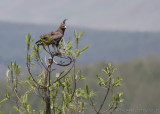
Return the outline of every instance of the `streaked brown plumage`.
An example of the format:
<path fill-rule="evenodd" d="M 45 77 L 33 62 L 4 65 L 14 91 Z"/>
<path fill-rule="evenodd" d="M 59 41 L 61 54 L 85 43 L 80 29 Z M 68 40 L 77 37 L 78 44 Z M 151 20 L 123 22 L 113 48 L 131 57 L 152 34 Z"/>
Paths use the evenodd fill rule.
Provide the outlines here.
<path fill-rule="evenodd" d="M 64 21 L 63 21 L 55 32 L 51 32 L 47 34 L 40 36 L 40 41 L 39 39 L 36 43 L 37 46 L 42 45 L 44 45 L 45 42 L 45 45 L 51 45 L 51 43 L 54 48 L 54 46 L 58 47 L 59 43 L 63 36 L 66 28 L 65 21 L 68 19 L 64 19 Z M 49 40 L 49 41 L 46 40 L 50 39 Z M 43 39 L 44 42 L 42 42 Z"/>

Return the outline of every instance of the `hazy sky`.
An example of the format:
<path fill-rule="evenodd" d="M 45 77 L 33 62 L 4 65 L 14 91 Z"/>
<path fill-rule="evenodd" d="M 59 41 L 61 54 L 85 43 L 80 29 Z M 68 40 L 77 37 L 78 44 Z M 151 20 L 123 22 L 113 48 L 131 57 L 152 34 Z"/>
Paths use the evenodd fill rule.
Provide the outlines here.
<path fill-rule="evenodd" d="M 64 18 L 68 18 L 69 19 L 67 23 L 68 25 L 77 26 L 87 27 L 96 29 L 100 29 L 107 30 L 107 29 L 137 31 L 160 31 L 160 0 L 0 0 L 0 21 L 24 22 L 26 23 L 47 24 L 59 24 Z"/>

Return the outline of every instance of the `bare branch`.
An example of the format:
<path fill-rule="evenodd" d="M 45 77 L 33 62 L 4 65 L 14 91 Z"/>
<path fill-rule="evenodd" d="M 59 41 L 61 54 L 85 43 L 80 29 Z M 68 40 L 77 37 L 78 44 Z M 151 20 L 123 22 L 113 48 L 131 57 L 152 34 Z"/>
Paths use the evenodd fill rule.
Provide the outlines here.
<path fill-rule="evenodd" d="M 73 64 L 70 69 L 62 76 L 56 80 L 54 81 L 52 85 L 63 78 L 70 72 L 73 67 Z M 60 76 L 62 74 L 61 72 Z"/>
<path fill-rule="evenodd" d="M 95 106 L 91 98 L 89 98 L 89 99 L 91 103 L 90 105 L 93 107 L 94 111 L 98 114 Z"/>
<path fill-rule="evenodd" d="M 34 78 L 30 70 L 30 65 L 28 59 L 29 59 L 28 56 L 28 50 L 27 53 L 27 64 L 26 62 L 27 66 L 28 72 L 32 78 L 32 79 L 38 86 L 39 87 L 44 88 L 44 86 L 39 84 Z M 36 85 L 35 84 L 35 86 L 36 86 Z"/>
<path fill-rule="evenodd" d="M 69 59 L 69 63 L 65 64 L 63 64 L 57 63 L 53 58 L 53 63 L 59 66 L 67 66 L 71 64 L 72 62 L 72 58 L 68 56 L 67 59 Z M 66 57 L 62 57 L 60 58 L 64 58 Z"/>
<path fill-rule="evenodd" d="M 74 74 L 73 79 L 74 77 L 74 89 L 71 97 L 71 101 L 69 102 L 71 102 L 75 93 L 77 87 L 76 76 L 75 61 L 75 60 L 74 58 L 73 63 Z"/>

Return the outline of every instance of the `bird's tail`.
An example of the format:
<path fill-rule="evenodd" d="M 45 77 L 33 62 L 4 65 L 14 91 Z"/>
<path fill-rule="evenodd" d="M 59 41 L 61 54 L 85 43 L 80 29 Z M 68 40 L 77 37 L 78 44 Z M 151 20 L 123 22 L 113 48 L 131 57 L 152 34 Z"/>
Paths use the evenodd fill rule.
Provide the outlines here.
<path fill-rule="evenodd" d="M 42 44 L 41 40 L 39 40 L 35 43 L 37 46 L 42 45 Z"/>

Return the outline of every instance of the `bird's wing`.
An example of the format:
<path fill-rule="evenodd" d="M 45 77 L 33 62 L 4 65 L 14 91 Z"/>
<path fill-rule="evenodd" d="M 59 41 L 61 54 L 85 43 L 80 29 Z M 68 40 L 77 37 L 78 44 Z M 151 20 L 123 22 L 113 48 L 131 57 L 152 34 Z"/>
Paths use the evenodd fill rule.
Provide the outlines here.
<path fill-rule="evenodd" d="M 45 39 L 49 37 L 53 39 L 54 41 L 54 39 L 58 39 L 62 37 L 63 35 L 59 32 L 51 32 L 49 33 L 41 36 L 39 37 Z"/>
<path fill-rule="evenodd" d="M 59 32 L 52 32 L 55 34 L 51 34 L 51 37 L 54 41 L 55 40 L 61 39 L 63 35 Z"/>
<path fill-rule="evenodd" d="M 55 32 L 51 32 L 47 34 L 40 36 L 40 40 L 41 38 L 42 40 L 43 38 L 43 40 L 46 45 L 48 45 L 52 44 L 53 46 L 53 44 L 57 46 L 59 45 L 59 42 L 63 36 L 63 34 L 57 31 Z M 38 42 L 35 44 L 39 45 L 42 45 L 43 43 L 42 44 L 41 40 L 39 41 L 41 42 L 39 44 Z"/>
<path fill-rule="evenodd" d="M 45 39 L 49 37 L 51 37 L 51 33 L 47 33 L 49 34 L 42 35 L 41 34 L 40 39 Z"/>

